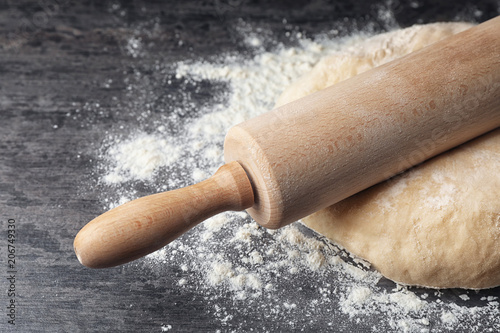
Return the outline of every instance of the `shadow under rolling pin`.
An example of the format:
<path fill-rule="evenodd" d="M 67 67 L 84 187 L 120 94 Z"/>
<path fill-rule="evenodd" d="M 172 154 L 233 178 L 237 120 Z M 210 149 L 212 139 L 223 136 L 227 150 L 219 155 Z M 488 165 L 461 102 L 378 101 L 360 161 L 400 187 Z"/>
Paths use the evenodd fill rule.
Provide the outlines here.
<path fill-rule="evenodd" d="M 348 197 L 432 157 L 500 126 L 500 16 L 454 36 L 291 103 L 231 128 L 226 136 L 224 151 L 226 163 L 210 178 L 198 184 L 168 192 L 143 197 L 115 208 L 89 222 L 77 235 L 74 242 L 74 248 L 80 262 L 88 267 L 101 268 L 122 264 L 141 257 L 161 248 L 203 220 L 226 210 L 246 210 L 261 225 L 268 228 L 279 228 Z"/>

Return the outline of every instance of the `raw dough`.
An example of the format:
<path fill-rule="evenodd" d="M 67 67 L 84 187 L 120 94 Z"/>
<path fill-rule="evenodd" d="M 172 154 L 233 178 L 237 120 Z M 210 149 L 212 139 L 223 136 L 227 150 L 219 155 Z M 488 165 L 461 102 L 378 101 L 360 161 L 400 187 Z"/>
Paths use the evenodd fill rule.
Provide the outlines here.
<path fill-rule="evenodd" d="M 486 135 L 430 160 L 394 178 L 370 188 L 308 217 L 303 220 L 306 225 L 324 235 L 353 253 L 367 260 L 386 277 L 399 283 L 440 288 L 487 288 L 500 285 L 500 177 L 498 170 L 500 163 L 500 128 Z M 337 54 L 321 60 L 311 72 L 285 91 L 278 101 L 278 106 L 321 89 L 470 27 L 464 23 L 441 23 L 413 27 L 376 36 L 350 48 L 347 52 Z"/>

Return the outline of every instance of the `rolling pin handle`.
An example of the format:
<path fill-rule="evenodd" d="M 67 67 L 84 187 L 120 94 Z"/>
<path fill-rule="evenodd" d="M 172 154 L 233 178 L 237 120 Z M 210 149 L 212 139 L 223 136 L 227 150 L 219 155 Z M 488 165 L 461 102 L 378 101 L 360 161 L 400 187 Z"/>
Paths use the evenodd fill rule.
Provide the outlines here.
<path fill-rule="evenodd" d="M 218 213 L 229 210 L 243 210 L 250 207 L 254 204 L 254 191 L 246 173 L 238 162 L 232 162 L 222 166 L 212 177 L 200 183 L 183 188 L 140 198 L 117 207 L 99 216 L 83 227 L 77 235 L 74 242 L 74 249 L 79 261 L 84 265 L 93 268 L 102 268 L 120 265 L 151 253 L 163 247 L 202 221 Z"/>

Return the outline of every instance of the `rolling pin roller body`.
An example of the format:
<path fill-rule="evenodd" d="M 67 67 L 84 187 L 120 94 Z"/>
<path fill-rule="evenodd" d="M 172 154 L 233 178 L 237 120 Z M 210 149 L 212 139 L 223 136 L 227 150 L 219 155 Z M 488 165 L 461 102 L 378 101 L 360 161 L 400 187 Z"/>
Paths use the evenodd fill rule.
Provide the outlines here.
<path fill-rule="evenodd" d="M 227 134 L 224 149 L 226 164 L 209 180 L 186 188 L 141 198 L 114 209 L 96 218 L 81 230 L 75 240 L 75 250 L 80 261 L 89 267 L 107 267 L 130 261 L 160 248 L 205 218 L 227 209 L 239 210 L 246 209 L 257 222 L 266 228 L 279 228 L 352 195 L 447 150 L 500 126 L 500 16 L 489 21 L 404 57 L 376 68 L 233 127 Z"/>
<path fill-rule="evenodd" d="M 244 167 L 254 187 L 256 203 L 248 212 L 260 224 L 269 228 L 278 228 L 337 202 L 464 142 L 500 126 L 500 17 L 494 19 L 409 55 L 366 72 L 234 127 L 228 133 L 225 144 L 225 162 L 236 160 Z"/>

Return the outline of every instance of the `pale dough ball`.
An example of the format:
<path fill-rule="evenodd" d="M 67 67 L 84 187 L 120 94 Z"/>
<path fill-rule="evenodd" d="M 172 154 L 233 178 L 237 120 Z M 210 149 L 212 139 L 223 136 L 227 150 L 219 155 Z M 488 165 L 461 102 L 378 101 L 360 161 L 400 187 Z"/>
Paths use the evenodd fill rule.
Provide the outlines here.
<path fill-rule="evenodd" d="M 440 288 L 486 288 L 500 285 L 500 176 L 498 171 L 500 164 L 500 128 L 488 134 L 432 159 L 394 178 L 370 188 L 345 200 L 307 217 L 303 221 L 306 225 L 344 247 L 349 251 L 367 260 L 386 277 L 399 283 Z M 322 59 L 311 72 L 285 91 L 278 101 L 280 105 L 309 94 L 470 27 L 463 23 L 449 23 L 417 26 L 380 35 L 367 40 L 345 52 Z"/>

